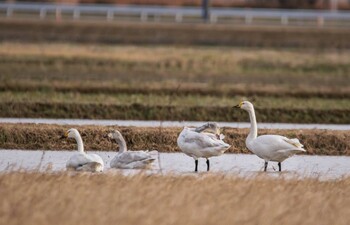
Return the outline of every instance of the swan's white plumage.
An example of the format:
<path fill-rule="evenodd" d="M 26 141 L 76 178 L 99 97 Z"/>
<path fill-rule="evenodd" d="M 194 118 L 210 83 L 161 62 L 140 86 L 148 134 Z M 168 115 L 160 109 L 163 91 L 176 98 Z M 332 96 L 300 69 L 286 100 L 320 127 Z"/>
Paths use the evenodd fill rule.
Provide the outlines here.
<path fill-rule="evenodd" d="M 223 154 L 226 150 L 230 148 L 230 145 L 224 142 L 222 139 L 225 136 L 221 135 L 219 140 L 215 134 L 203 132 L 199 133 L 195 131 L 195 128 L 184 127 L 177 140 L 177 143 L 180 149 L 187 155 L 195 159 L 202 158 L 209 158 L 215 156 L 219 156 Z"/>
<path fill-rule="evenodd" d="M 266 162 L 271 161 L 282 162 L 287 158 L 299 152 L 306 152 L 299 140 L 295 138 L 291 139 L 283 136 L 277 135 L 265 135 L 257 136 L 257 126 L 254 108 L 252 102 L 244 101 L 239 104 L 240 105 L 235 106 L 243 109 L 249 113 L 250 120 L 251 124 L 250 132 L 246 140 L 246 144 L 247 148 L 259 157 L 265 160 Z"/>
<path fill-rule="evenodd" d="M 247 139 L 246 144 L 247 148 L 255 154 L 266 161 L 271 161 L 282 162 L 282 161 L 298 152 L 306 152 L 302 149 L 303 145 L 296 139 L 289 139 L 283 136 L 277 135 L 263 135 L 251 140 Z"/>
<path fill-rule="evenodd" d="M 84 152 L 83 142 L 79 133 L 76 129 L 71 129 L 66 132 L 65 136 L 69 138 L 73 138 L 77 141 L 78 147 L 78 153 L 75 154 L 70 157 L 66 164 L 66 168 L 69 170 L 81 171 L 96 172 L 102 172 L 104 168 L 104 163 L 102 159 L 99 155 L 95 154 L 88 154 Z"/>
<path fill-rule="evenodd" d="M 69 169 L 71 169 L 79 171 L 101 172 L 103 171 L 103 167 L 104 163 L 100 156 L 99 156 L 95 154 L 78 153 L 76 154 L 75 154 L 67 161 L 66 166 Z"/>
<path fill-rule="evenodd" d="M 147 152 L 143 151 L 126 151 L 128 152 L 119 153 L 114 157 L 110 163 L 110 167 L 112 168 L 129 169 L 144 169 L 148 168 L 155 159 Z"/>
<path fill-rule="evenodd" d="M 123 137 L 120 133 L 121 132 L 114 130 L 116 131 L 114 131 L 108 135 L 109 137 L 116 140 L 116 141 L 119 145 L 119 151 L 115 157 L 111 160 L 110 165 L 111 168 L 128 169 L 146 169 L 152 166 L 152 163 L 155 159 L 152 154 L 158 154 L 158 152 L 156 151 L 150 151 L 152 152 L 144 151 L 128 151 L 127 148 L 126 143 Z"/>

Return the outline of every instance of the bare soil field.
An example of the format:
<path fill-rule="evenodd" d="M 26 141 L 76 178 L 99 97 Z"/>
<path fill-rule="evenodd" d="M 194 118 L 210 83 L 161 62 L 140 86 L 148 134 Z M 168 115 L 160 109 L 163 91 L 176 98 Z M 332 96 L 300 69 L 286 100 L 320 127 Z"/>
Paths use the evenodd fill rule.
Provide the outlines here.
<path fill-rule="evenodd" d="M 180 121 L 184 120 L 195 121 L 204 121 L 208 120 L 215 121 L 240 122 L 249 122 L 248 114 L 242 110 L 234 109 L 232 106 L 240 102 L 233 102 L 228 106 L 185 106 L 163 105 L 155 105 L 133 104 L 124 105 L 97 103 L 61 103 L 39 102 L 0 102 L 0 117 L 33 118 L 65 118 L 88 119 L 107 119 L 130 120 L 171 120 Z M 339 124 L 350 124 L 349 109 L 335 109 L 285 108 L 256 108 L 258 122 L 302 123 Z"/>
<path fill-rule="evenodd" d="M 0 174 L 1 198 L 0 216 L 2 224 L 12 225 L 23 224 L 34 225 L 51 224 L 60 220 L 60 224 L 112 224 L 116 222 L 122 224 L 217 224 L 219 220 L 221 224 L 284 224 L 288 225 L 305 224 L 317 224 L 322 225 L 331 224 L 344 225 L 348 224 L 348 216 L 350 212 L 350 179 L 346 178 L 334 181 L 319 181 L 315 179 L 274 179 L 263 176 L 247 179 L 217 174 L 210 174 L 195 176 L 151 176 L 143 175 L 129 176 L 106 174 L 95 174 L 97 175 L 60 173 L 51 174 L 39 173 L 8 172 Z"/>
<path fill-rule="evenodd" d="M 233 46 L 279 47 L 318 48 L 350 48 L 350 43 L 348 42 L 350 35 L 349 29 L 336 29 L 328 28 L 320 29 L 316 28 L 266 27 L 261 28 L 252 26 L 246 26 L 242 27 L 238 26 L 222 25 L 222 26 L 206 24 L 190 24 L 130 23 L 106 23 L 105 21 L 101 23 L 95 22 L 55 22 L 20 20 L 2 20 L 0 23 L 0 41 L 41 42 L 65 42 L 88 43 L 121 44 L 152 44 L 191 45 L 210 45 Z"/>
<path fill-rule="evenodd" d="M 232 110 L 231 106 L 242 100 L 250 100 L 256 104 L 259 122 L 316 123 L 328 123 L 345 124 L 350 123 L 349 113 L 350 81 L 350 54 L 346 49 L 274 48 L 199 46 L 125 45 L 82 44 L 72 43 L 15 43 L 13 41 L 0 43 L 0 116 L 5 117 L 89 118 L 107 119 L 156 120 L 186 120 L 247 121 L 246 113 Z"/>
<path fill-rule="evenodd" d="M 147 128 L 106 126 L 108 127 L 94 126 L 75 126 L 81 133 L 85 146 L 86 150 L 93 150 L 116 151 L 118 145 L 103 137 L 112 129 L 119 129 L 124 136 L 130 149 L 135 150 L 158 150 L 161 152 L 179 152 L 176 141 L 181 128 Z M 16 124 L 0 124 L 0 148 L 5 149 L 53 150 L 74 150 L 77 148 L 74 140 L 68 139 L 60 140 L 59 138 L 71 127 L 67 126 L 52 125 Z M 277 134 L 300 139 L 307 150 L 307 154 L 324 155 L 350 155 L 350 135 L 348 131 L 307 130 L 260 130 L 258 134 Z M 233 146 L 227 152 L 236 153 L 250 153 L 245 146 L 245 139 L 248 134 L 248 129 L 242 129 L 222 128 L 222 131 L 225 136 L 225 141 Z"/>

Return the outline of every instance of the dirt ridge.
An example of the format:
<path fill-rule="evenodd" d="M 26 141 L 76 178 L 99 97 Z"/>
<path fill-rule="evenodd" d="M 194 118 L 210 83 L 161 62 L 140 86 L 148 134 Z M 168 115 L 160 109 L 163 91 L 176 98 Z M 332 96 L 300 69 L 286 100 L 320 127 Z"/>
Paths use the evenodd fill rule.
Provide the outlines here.
<path fill-rule="evenodd" d="M 183 128 L 150 128 L 107 126 L 74 126 L 80 131 L 86 150 L 93 150 L 116 151 L 118 146 L 104 137 L 111 129 L 118 129 L 124 136 L 129 149 L 136 150 L 158 150 L 161 152 L 179 152 L 177 145 L 177 137 Z M 73 126 L 47 125 L 39 124 L 3 124 L 0 124 L 0 148 L 5 149 L 55 150 L 63 149 L 68 150 L 76 150 L 76 144 L 74 140 L 60 139 L 64 132 Z M 307 154 L 316 155 L 350 155 L 350 133 L 346 131 L 312 130 L 269 130 L 263 129 L 259 131 L 259 135 L 266 134 L 277 134 L 286 136 L 290 138 L 298 138 L 305 147 Z M 225 141 L 233 146 L 227 152 L 234 153 L 250 153 L 245 146 L 245 139 L 248 133 L 248 129 L 244 129 L 222 128 L 222 132 L 225 136 Z"/>

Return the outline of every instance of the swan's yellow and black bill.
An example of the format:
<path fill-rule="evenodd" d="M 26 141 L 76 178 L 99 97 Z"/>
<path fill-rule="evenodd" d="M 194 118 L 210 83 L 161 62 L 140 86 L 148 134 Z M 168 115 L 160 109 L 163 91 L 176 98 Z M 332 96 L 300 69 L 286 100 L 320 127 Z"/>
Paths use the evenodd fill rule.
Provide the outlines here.
<path fill-rule="evenodd" d="M 239 104 L 234 106 L 233 108 L 241 108 L 241 107 L 243 103 L 244 102 L 240 102 Z"/>
<path fill-rule="evenodd" d="M 220 140 L 220 135 L 221 133 L 220 128 L 216 128 L 215 134 L 218 140 L 219 138 Z"/>
<path fill-rule="evenodd" d="M 60 139 L 64 139 L 68 137 L 68 132 L 67 130 L 64 134 L 64 135 L 61 136 Z"/>

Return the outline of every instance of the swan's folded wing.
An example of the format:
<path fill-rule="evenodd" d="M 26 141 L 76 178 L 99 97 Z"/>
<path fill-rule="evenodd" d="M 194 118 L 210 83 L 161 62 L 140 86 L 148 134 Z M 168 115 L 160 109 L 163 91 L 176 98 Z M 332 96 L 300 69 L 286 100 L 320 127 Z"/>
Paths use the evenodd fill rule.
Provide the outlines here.
<path fill-rule="evenodd" d="M 260 149 L 266 149 L 268 152 L 281 150 L 285 149 L 298 148 L 302 148 L 302 146 L 298 140 L 297 142 L 293 139 L 289 139 L 283 136 L 277 135 L 260 135 L 262 136 L 258 136 L 254 141 L 254 145 L 258 147 Z M 299 144 L 299 145 L 297 144 L 298 142 Z"/>
<path fill-rule="evenodd" d="M 152 158 L 151 157 L 151 155 L 143 151 L 126 151 L 128 152 L 121 153 L 117 156 L 120 163 L 124 163 L 126 164 L 137 161 L 141 161 Z"/>
<path fill-rule="evenodd" d="M 184 141 L 186 144 L 195 146 L 197 148 L 203 149 L 205 148 L 221 146 L 223 144 L 222 141 L 211 137 L 206 134 L 200 133 L 191 133 L 191 135 L 187 135 L 184 137 Z M 215 138 L 215 135 L 214 136 Z"/>
<path fill-rule="evenodd" d="M 288 143 L 298 148 L 303 148 L 303 146 L 297 138 L 291 139 L 284 137 L 283 140 Z"/>
<path fill-rule="evenodd" d="M 77 168 L 89 163 L 94 162 L 93 160 L 92 160 L 84 154 L 74 154 L 67 162 L 66 166 L 68 167 Z"/>
<path fill-rule="evenodd" d="M 224 140 L 225 136 L 226 135 L 221 134 L 219 135 L 219 139 L 216 134 L 205 132 L 200 133 L 203 134 L 204 134 L 212 139 L 217 140 Z"/>
<path fill-rule="evenodd" d="M 294 148 L 290 149 L 279 150 L 276 152 L 282 153 L 286 153 L 287 155 L 287 153 L 292 155 L 299 152 L 306 152 L 306 150 L 301 148 Z"/>

